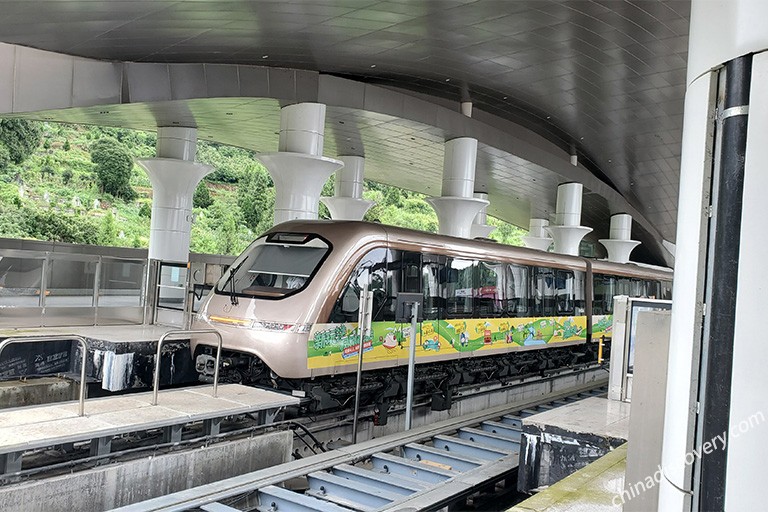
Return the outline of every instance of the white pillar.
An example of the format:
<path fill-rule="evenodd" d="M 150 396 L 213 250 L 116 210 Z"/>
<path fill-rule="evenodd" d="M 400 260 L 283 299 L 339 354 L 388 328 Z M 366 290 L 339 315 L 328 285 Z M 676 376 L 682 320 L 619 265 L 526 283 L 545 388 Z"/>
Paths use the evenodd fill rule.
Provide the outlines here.
<path fill-rule="evenodd" d="M 550 226 L 545 228 L 551 235 L 554 241 L 554 253 L 574 255 L 579 255 L 579 245 L 584 236 L 593 230 L 580 224 L 581 220 L 582 195 L 583 185 L 579 183 L 565 183 L 558 186 L 555 226 Z"/>
<path fill-rule="evenodd" d="M 706 386 L 699 369 L 709 367 L 703 343 L 714 325 L 733 325 L 733 333 L 725 341 L 732 341 L 732 376 L 713 383 L 726 389 L 730 387 L 727 441 L 717 440 L 714 449 L 721 455 L 726 451 L 725 490 L 715 489 L 725 502 L 720 511 L 761 510 L 765 508 L 764 485 L 765 462 L 768 458 L 768 421 L 768 396 L 764 391 L 768 385 L 765 363 L 768 358 L 768 345 L 762 342 L 760 334 L 764 328 L 766 286 L 763 276 L 768 254 L 768 243 L 765 236 L 765 191 L 768 186 L 768 146 L 765 142 L 768 135 L 768 56 L 764 51 L 768 46 L 768 32 L 761 21 L 768 18 L 768 3 L 757 0 L 692 0 L 691 5 L 687 87 L 684 115 L 675 259 L 674 286 L 668 367 L 662 461 L 663 474 L 659 494 L 659 510 L 681 512 L 699 508 L 698 498 L 715 486 L 702 491 L 696 477 L 707 451 L 714 455 L 710 443 L 701 455 L 701 445 L 713 442 L 697 432 L 697 426 L 707 423 Z M 706 267 L 712 251 L 710 225 L 716 225 L 723 213 L 710 196 L 712 171 L 723 164 L 713 165 L 716 101 L 719 93 L 718 70 L 729 61 L 754 52 L 748 104 L 729 105 L 720 111 L 728 123 L 747 115 L 746 151 L 743 156 L 744 178 L 741 204 L 724 204 L 726 210 L 741 208 L 738 259 L 724 263 L 728 268 L 738 268 L 737 285 L 726 288 L 735 298 L 735 316 L 725 320 L 723 310 L 712 307 L 710 293 L 721 295 L 721 289 L 713 290 L 708 283 L 720 269 Z M 711 219 L 708 214 L 713 203 L 716 207 Z M 716 231 L 715 240 L 724 233 Z"/>
<path fill-rule="evenodd" d="M 599 239 L 598 241 L 605 246 L 608 252 L 608 260 L 612 262 L 621 263 L 628 263 L 631 252 L 641 243 L 639 241 L 631 240 L 631 235 L 632 217 L 628 214 L 615 214 L 611 216 L 610 235 L 610 239 Z"/>
<path fill-rule="evenodd" d="M 279 141 L 279 152 L 255 155 L 269 171 L 275 185 L 275 202 L 274 225 L 296 219 L 317 219 L 319 198 L 323 185 L 330 175 L 343 166 L 343 162 L 322 156 L 324 137 L 325 105 L 316 103 L 299 103 L 281 108 L 281 121 Z"/>
<path fill-rule="evenodd" d="M 547 251 L 553 242 L 546 229 L 549 225 L 549 220 L 543 219 L 531 218 L 529 224 L 529 234 L 521 239 L 526 247 L 540 250 Z"/>
<path fill-rule="evenodd" d="M 471 237 L 471 226 L 476 215 L 481 209 L 490 203 L 486 200 L 473 197 L 477 149 L 477 139 L 462 137 L 445 142 L 444 165 L 442 188 L 442 196 L 425 199 L 436 211 L 439 221 L 439 234 L 467 238 Z"/>
<path fill-rule="evenodd" d="M 364 188 L 364 157 L 358 156 L 340 156 L 339 160 L 343 161 L 344 167 L 336 172 L 335 183 L 335 197 L 321 197 L 320 200 L 325 204 L 334 220 L 362 220 L 366 212 L 373 206 L 374 202 L 362 199 Z"/>
<path fill-rule="evenodd" d="M 471 238 L 486 238 L 497 228 L 487 224 L 487 214 L 486 212 L 487 206 L 483 206 L 481 210 L 475 216 L 471 229 Z M 475 192 L 474 195 L 475 199 L 488 200 L 488 193 Z"/>
<path fill-rule="evenodd" d="M 189 257 L 190 236 L 192 220 L 193 196 L 195 189 L 204 176 L 213 171 L 213 167 L 193 162 L 196 152 L 197 132 L 196 128 L 170 127 L 159 127 L 157 134 L 157 158 L 138 160 L 138 164 L 145 169 L 152 184 L 153 191 L 149 253 L 149 259 L 179 262 L 187 262 Z"/>

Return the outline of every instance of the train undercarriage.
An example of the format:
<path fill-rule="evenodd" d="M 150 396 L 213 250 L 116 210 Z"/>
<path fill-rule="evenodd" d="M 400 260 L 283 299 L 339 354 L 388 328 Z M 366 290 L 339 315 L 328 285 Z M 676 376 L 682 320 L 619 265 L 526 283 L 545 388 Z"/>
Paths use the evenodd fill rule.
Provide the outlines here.
<path fill-rule="evenodd" d="M 598 342 L 511 353 L 503 355 L 461 359 L 439 363 L 421 364 L 416 367 L 414 394 L 430 400 L 432 410 L 438 411 L 451 409 L 454 395 L 461 386 L 497 383 L 504 384 L 527 377 L 544 376 L 570 368 L 576 368 L 598 364 Z M 270 388 L 293 393 L 308 398 L 303 404 L 304 412 L 309 414 L 347 408 L 353 403 L 356 390 L 356 373 L 349 373 L 305 379 L 285 379 L 277 375 L 260 359 L 247 354 L 224 351 L 221 358 L 219 382 L 244 384 Z M 386 425 L 390 405 L 405 398 L 407 383 L 407 366 L 363 372 L 361 388 L 361 405 L 374 405 L 376 425 Z M 202 381 L 212 381 L 215 369 L 215 352 L 211 346 L 199 346 L 195 355 L 196 367 Z M 603 345 L 603 356 L 607 361 L 610 342 Z"/>

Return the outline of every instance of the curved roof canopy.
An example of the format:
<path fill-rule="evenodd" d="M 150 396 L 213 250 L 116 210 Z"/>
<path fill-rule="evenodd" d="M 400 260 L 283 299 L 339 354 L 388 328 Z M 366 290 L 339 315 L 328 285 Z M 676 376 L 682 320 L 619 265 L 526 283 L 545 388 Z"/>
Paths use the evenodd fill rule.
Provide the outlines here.
<path fill-rule="evenodd" d="M 180 103 L 178 93 L 161 102 L 139 104 L 125 95 L 128 64 L 121 64 L 122 96 L 112 109 L 72 105 L 47 109 L 46 117 L 59 121 L 86 122 L 149 129 L 178 117 L 210 138 L 263 151 L 275 150 L 279 103 L 302 97 L 301 88 L 310 90 L 307 99 L 329 103 L 325 153 L 366 155 L 369 178 L 438 195 L 443 140 L 458 135 L 479 136 L 478 185 L 490 193 L 492 214 L 525 226 L 528 215 L 546 216 L 553 211 L 556 183 L 575 178 L 585 183 L 585 223 L 596 228 L 595 237 L 606 237 L 608 214 L 628 210 L 637 218 L 635 237 L 647 243 L 635 256 L 656 263 L 670 262 L 660 243 L 663 239 L 674 243 L 690 2 L 643 0 L 442 0 L 415 2 L 364 0 L 297 0 L 257 1 L 88 0 L 54 1 L 20 0 L 3 2 L 0 41 L 63 54 L 116 62 L 174 64 L 178 84 L 205 82 L 210 97 L 211 80 L 226 80 L 218 71 L 234 69 L 242 85 L 244 73 L 264 68 L 286 68 L 264 75 L 271 88 L 295 87 L 290 95 L 274 90 L 264 94 L 227 94 L 222 96 L 250 96 L 249 101 L 207 100 L 190 94 Z M 545 141 L 561 161 L 576 153 L 588 180 L 518 154 L 514 146 L 522 139 L 536 146 L 534 138 L 519 135 L 519 126 Z M 460 101 L 472 101 L 475 114 L 465 127 L 452 116 L 441 116 L 442 108 L 456 113 Z M 361 83 L 381 86 L 369 92 L 378 102 L 349 99 Z M 182 64 L 225 65 L 196 79 L 195 70 Z M 426 103 L 436 106 L 434 119 L 422 111 Z M 395 96 L 374 91 L 397 91 Z"/>

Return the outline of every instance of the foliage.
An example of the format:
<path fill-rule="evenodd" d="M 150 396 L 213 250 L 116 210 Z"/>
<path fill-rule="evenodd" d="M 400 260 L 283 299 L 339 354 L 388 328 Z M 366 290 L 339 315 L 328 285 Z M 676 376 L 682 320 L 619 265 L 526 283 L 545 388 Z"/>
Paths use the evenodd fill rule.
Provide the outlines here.
<path fill-rule="evenodd" d="M 30 156 L 40 144 L 42 137 L 42 127 L 39 123 L 22 119 L 0 119 L 0 141 L 5 145 L 8 150 L 11 161 L 16 164 L 20 164 Z"/>
<path fill-rule="evenodd" d="M 2 142 L 0 142 L 0 172 L 4 171 L 11 165 L 12 161 L 10 152 L 6 145 Z"/>
<path fill-rule="evenodd" d="M 40 147 L 20 164 L 14 164 L 6 147 L 7 161 L 3 169 L 3 144 L 0 142 L 0 236 L 147 248 L 151 221 L 151 184 L 145 172 L 137 172 L 132 159 L 155 156 L 155 133 L 122 129 L 49 123 L 40 123 L 41 135 L 48 141 L 51 149 Z M 272 226 L 275 197 L 274 185 L 269 174 L 252 152 L 215 143 L 199 142 L 198 159 L 215 167 L 216 171 L 208 176 L 199 186 L 194 197 L 195 221 L 192 226 L 191 251 L 218 254 L 237 254 L 255 238 Z M 366 220 L 434 232 L 438 226 L 436 214 L 424 201 L 425 195 L 366 180 L 364 197 L 378 202 L 366 215 Z M 107 163 L 119 163 L 124 187 L 127 175 L 128 198 L 114 193 L 93 179 L 102 156 Z M 492 236 L 503 243 L 518 243 L 523 231 L 495 219 L 489 219 L 489 223 L 500 226 Z M 323 195 L 332 196 L 334 180 L 332 176 L 324 185 Z M 320 206 L 320 218 L 328 218 L 327 208 Z M 25 191 L 23 199 L 19 194 L 20 187 Z"/>
<path fill-rule="evenodd" d="M 201 181 L 198 185 L 194 193 L 193 198 L 193 206 L 196 208 L 200 208 L 204 209 L 207 208 L 213 204 L 213 199 L 211 196 L 207 186 L 205 182 Z"/>
<path fill-rule="evenodd" d="M 275 194 L 271 178 L 265 168 L 259 164 L 258 166 L 253 166 L 243 177 L 240 181 L 237 188 L 237 204 L 243 216 L 244 223 L 255 233 L 260 234 L 271 226 L 273 215 Z"/>
<path fill-rule="evenodd" d="M 92 162 L 96 165 L 95 169 L 101 189 L 115 197 L 133 201 L 138 195 L 130 186 L 130 181 L 133 168 L 133 160 L 127 149 L 116 139 L 109 137 L 104 137 L 93 143 L 90 148 Z"/>

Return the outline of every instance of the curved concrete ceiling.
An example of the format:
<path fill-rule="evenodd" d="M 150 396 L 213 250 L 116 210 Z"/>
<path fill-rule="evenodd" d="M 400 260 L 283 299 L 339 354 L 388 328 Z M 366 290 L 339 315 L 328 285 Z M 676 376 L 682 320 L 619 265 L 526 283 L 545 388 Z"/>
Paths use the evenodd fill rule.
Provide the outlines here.
<path fill-rule="evenodd" d="M 521 125 L 542 137 L 561 153 L 576 152 L 598 186 L 585 185 L 600 197 L 585 200 L 585 218 L 606 224 L 608 213 L 632 209 L 641 217 L 641 238 L 653 239 L 648 260 L 668 260 L 659 248 L 661 239 L 674 241 L 689 9 L 689 1 L 592 1 L 498 0 L 411 2 L 360 0 L 308 0 L 201 2 L 158 0 L 134 1 L 48 1 L 24 0 L 4 2 L 0 26 L 0 41 L 72 55 L 115 61 L 170 63 L 244 64 L 318 72 L 413 92 L 412 96 L 458 110 L 458 101 L 473 101 L 476 119 L 503 132 Z M 433 167 L 441 164 L 440 138 L 456 134 L 453 128 L 415 125 L 410 120 L 386 119 L 386 137 L 375 143 L 375 114 L 399 116 L 380 107 L 367 114 L 330 109 L 331 117 L 347 116 L 369 131 L 369 135 L 342 128 L 327 136 L 348 151 L 343 142 L 366 141 L 365 152 L 374 169 L 406 160 L 434 158 Z M 538 215 L 555 201 L 552 186 L 567 177 L 550 166 L 521 166 L 539 175 L 545 186 L 536 192 L 532 174 L 518 173 L 520 166 L 498 164 L 521 156 L 483 139 L 487 147 L 479 156 L 479 165 L 490 164 L 485 183 L 495 203 L 490 212 L 523 225 L 520 213 L 502 203 L 518 196 Z M 391 180 L 392 170 L 377 173 L 388 182 L 409 185 L 409 178 Z M 428 134 L 438 142 L 425 145 L 413 132 Z M 289 83 L 284 75 L 302 71 L 281 70 L 283 83 Z M 625 208 L 614 197 L 617 193 L 628 202 Z M 390 158 L 399 151 L 407 157 Z"/>

